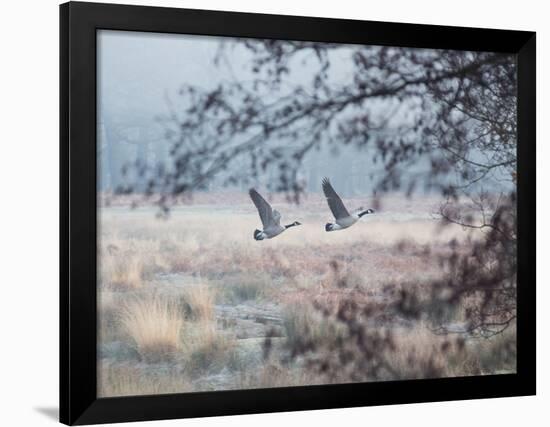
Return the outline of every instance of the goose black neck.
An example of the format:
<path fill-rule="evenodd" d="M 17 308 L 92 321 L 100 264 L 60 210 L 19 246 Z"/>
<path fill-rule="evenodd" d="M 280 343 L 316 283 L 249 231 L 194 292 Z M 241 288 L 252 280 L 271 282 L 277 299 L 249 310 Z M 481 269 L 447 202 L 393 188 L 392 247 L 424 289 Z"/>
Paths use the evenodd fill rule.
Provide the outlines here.
<path fill-rule="evenodd" d="M 359 213 L 358 216 L 361 217 L 367 214 L 371 214 L 375 212 L 371 209 L 368 209 L 364 211 Z"/>

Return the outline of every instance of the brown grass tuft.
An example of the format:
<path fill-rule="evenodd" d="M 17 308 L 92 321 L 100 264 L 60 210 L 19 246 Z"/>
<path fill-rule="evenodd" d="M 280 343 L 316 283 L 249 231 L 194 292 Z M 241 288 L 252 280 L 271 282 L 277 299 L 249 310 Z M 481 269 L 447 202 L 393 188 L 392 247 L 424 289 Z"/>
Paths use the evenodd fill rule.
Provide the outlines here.
<path fill-rule="evenodd" d="M 183 308 L 186 314 L 192 319 L 196 321 L 206 321 L 210 322 L 215 320 L 215 311 L 214 306 L 216 297 L 216 293 L 209 286 L 201 284 L 201 285 L 192 286 L 185 290 L 182 297 Z"/>
<path fill-rule="evenodd" d="M 135 299 L 125 304 L 121 312 L 121 324 L 135 344 L 136 348 L 143 360 L 153 363 L 173 359 L 180 347 L 180 338 L 184 322 L 175 304 L 157 296 Z"/>
<path fill-rule="evenodd" d="M 218 329 L 215 321 L 200 321 L 194 323 L 187 329 L 183 339 L 186 356 L 187 366 L 189 372 L 198 375 L 210 370 L 216 371 L 224 366 L 231 360 L 234 355 L 235 347 L 235 341 L 229 336 Z"/>
<path fill-rule="evenodd" d="M 141 288 L 143 284 L 143 277 L 145 266 L 142 257 L 134 256 L 108 255 L 101 259 L 101 275 L 103 287 L 115 290 L 133 290 Z"/>
<path fill-rule="evenodd" d="M 282 365 L 276 361 L 270 361 L 258 369 L 253 372 L 245 372 L 241 377 L 239 383 L 239 389 L 246 389 L 280 387 L 298 386 L 322 384 L 328 383 L 319 376 L 312 372 L 302 367 L 291 367 Z"/>
<path fill-rule="evenodd" d="M 342 333 L 338 325 L 327 320 L 319 311 L 314 309 L 309 301 L 304 301 L 300 303 L 293 303 L 286 307 L 283 313 L 283 324 L 287 341 L 287 345 L 291 348 L 305 344 L 310 345 L 315 345 L 328 340 L 336 340 Z"/>
<path fill-rule="evenodd" d="M 153 395 L 171 393 L 179 393 L 191 391 L 192 387 L 188 379 L 180 372 L 170 372 L 154 375 L 148 374 L 141 369 L 127 364 L 121 364 L 101 363 L 99 367 L 98 384 L 98 397 L 105 397 L 126 396 L 145 395 Z"/>

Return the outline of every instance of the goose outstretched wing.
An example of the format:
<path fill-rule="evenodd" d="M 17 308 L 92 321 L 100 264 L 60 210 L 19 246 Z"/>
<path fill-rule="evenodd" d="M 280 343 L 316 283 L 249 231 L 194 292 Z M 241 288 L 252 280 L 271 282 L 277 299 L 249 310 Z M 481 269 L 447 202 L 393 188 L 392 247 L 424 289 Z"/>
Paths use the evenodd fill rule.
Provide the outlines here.
<path fill-rule="evenodd" d="M 332 186 L 328 178 L 324 178 L 322 182 L 322 187 L 330 209 L 332 212 L 336 220 L 344 218 L 351 216 L 348 211 L 344 205 L 341 199 L 335 191 Z"/>
<path fill-rule="evenodd" d="M 277 224 L 275 225 L 280 225 L 281 215 L 276 209 L 273 209 L 272 211 L 273 221 Z"/>
<path fill-rule="evenodd" d="M 257 209 L 264 228 L 265 229 L 271 226 L 278 224 L 280 220 L 280 216 L 279 212 L 273 210 L 267 201 L 254 189 L 250 189 L 249 194 L 253 202 Z M 273 213 L 276 212 L 276 215 Z"/>

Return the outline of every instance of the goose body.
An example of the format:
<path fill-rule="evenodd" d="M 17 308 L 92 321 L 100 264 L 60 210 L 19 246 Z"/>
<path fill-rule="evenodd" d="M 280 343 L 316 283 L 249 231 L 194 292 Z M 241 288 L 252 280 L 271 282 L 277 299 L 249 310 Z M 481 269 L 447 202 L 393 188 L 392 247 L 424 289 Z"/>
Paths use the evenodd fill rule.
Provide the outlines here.
<path fill-rule="evenodd" d="M 250 189 L 249 194 L 258 211 L 263 226 L 263 230 L 256 229 L 254 232 L 254 239 L 260 241 L 258 240 L 270 239 L 277 236 L 289 228 L 300 225 L 302 224 L 297 221 L 287 225 L 280 225 L 281 216 L 279 212 L 271 207 L 269 203 L 254 189 Z"/>
<path fill-rule="evenodd" d="M 325 231 L 335 231 L 348 228 L 355 224 L 363 215 L 375 213 L 372 209 L 366 209 L 360 208 L 352 213 L 349 212 L 343 203 L 341 199 L 332 186 L 328 178 L 324 178 L 322 182 L 322 187 L 330 209 L 335 218 L 335 223 L 327 223 L 325 226 Z"/>

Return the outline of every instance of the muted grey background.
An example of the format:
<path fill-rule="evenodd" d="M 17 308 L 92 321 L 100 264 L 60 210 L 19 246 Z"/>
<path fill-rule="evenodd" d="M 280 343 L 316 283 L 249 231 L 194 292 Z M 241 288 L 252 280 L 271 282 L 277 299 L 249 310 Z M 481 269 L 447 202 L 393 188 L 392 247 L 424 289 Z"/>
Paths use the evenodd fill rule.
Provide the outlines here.
<path fill-rule="evenodd" d="M 206 89 L 213 89 L 221 82 L 229 80 L 250 80 L 253 76 L 250 67 L 251 54 L 238 39 L 221 37 L 130 32 L 103 30 L 98 32 L 98 190 L 111 191 L 124 182 L 122 168 L 138 159 L 148 164 L 170 161 L 169 153 L 170 143 L 165 136 L 167 128 L 165 119 L 172 112 L 179 112 L 178 104 L 182 101 L 178 91 L 184 83 Z M 373 148 L 359 148 L 352 146 L 322 144 L 320 150 L 313 150 L 308 154 L 300 171 L 300 178 L 309 192 L 319 192 L 322 176 L 328 176 L 344 196 L 372 194 L 377 177 L 382 176 L 383 166 L 372 162 Z M 351 48 L 344 46 L 330 55 L 330 78 L 335 86 L 352 78 Z M 380 112 L 396 109 L 389 128 L 379 132 L 391 134 L 392 129 L 408 122 L 419 105 L 397 105 L 397 100 L 380 101 Z M 304 57 L 294 63 L 287 80 L 292 85 L 308 84 L 317 65 L 315 58 Z M 486 178 L 478 187 L 495 191 L 510 189 L 510 182 L 501 182 L 495 174 Z M 417 176 L 429 172 L 427 158 L 425 163 L 421 160 L 403 170 L 405 182 L 408 174 Z M 220 190 L 223 176 L 213 179 L 208 188 L 211 192 Z M 269 173 L 255 181 L 261 187 L 272 179 Z M 217 65 L 213 62 L 221 48 L 224 53 Z M 280 91 L 272 94 L 274 98 L 284 94 L 284 85 Z M 455 175 L 442 178 L 461 182 Z M 292 141 L 276 141 L 279 145 L 292 144 Z"/>

